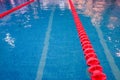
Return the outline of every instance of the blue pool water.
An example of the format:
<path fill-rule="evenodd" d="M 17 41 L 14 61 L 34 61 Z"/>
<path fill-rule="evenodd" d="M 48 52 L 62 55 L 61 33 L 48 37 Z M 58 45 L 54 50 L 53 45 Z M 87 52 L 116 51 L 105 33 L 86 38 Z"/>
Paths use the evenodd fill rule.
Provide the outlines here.
<path fill-rule="evenodd" d="M 66 1 L 62 0 L 36 0 L 35 2 L 1 19 L 0 20 L 0 80 L 90 80 L 89 74 L 87 70 L 87 66 L 86 63 L 77 33 L 72 15 L 68 5 Z M 120 31 L 120 5 L 119 0 L 115 2 L 105 1 L 103 0 L 102 2 L 98 1 L 90 3 L 86 1 L 82 0 L 78 3 L 77 0 L 74 0 L 74 3 L 80 18 L 94 48 L 96 52 L 102 66 L 103 66 L 104 72 L 107 76 L 107 80 L 119 80 L 120 76 L 120 35 L 119 37 Z M 7 0 L 7 2 L 0 2 L 0 6 L 1 5 L 5 7 L 0 7 L 0 13 L 12 8 L 11 5 L 16 6 L 27 1 L 28 0 L 23 0 L 19 1 L 15 0 Z"/>

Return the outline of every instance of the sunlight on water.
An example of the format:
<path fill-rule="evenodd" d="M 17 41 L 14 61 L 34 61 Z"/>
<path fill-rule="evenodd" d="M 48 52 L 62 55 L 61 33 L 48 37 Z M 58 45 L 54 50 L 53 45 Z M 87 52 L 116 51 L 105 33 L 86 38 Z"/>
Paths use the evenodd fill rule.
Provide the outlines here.
<path fill-rule="evenodd" d="M 40 1 L 42 5 L 41 8 L 45 10 L 47 10 L 50 6 L 51 5 L 56 4 L 54 5 L 58 5 L 61 10 L 65 10 L 66 7 L 67 9 L 68 3 L 67 5 L 67 0 L 42 0 Z"/>
<path fill-rule="evenodd" d="M 120 19 L 116 17 L 117 16 L 113 14 L 117 14 L 120 13 L 120 9 L 119 11 L 120 7 L 120 0 L 118 0 L 111 2 L 113 1 L 99 0 L 98 1 L 96 0 L 97 1 L 91 0 L 85 0 L 87 1 L 83 0 L 73 0 L 76 5 L 76 9 L 77 8 L 79 13 L 82 14 L 83 14 L 91 18 L 91 20 L 92 24 L 96 27 L 100 27 L 101 25 L 102 20 L 104 19 L 103 14 L 105 13 L 106 9 L 108 9 L 110 5 L 114 5 L 115 6 L 113 10 L 111 12 L 113 13 L 108 15 L 111 15 L 109 17 L 109 21 L 107 26 L 109 27 L 107 28 L 114 29 L 117 24 L 119 24 L 118 21 L 119 23 Z M 115 13 L 116 12 L 118 13 Z"/>
<path fill-rule="evenodd" d="M 37 8 L 33 8 L 34 13 L 33 11 L 34 15 L 34 19 L 39 19 Z"/>
<path fill-rule="evenodd" d="M 109 20 L 109 22 L 107 26 L 108 28 L 112 30 L 113 29 L 114 29 L 118 20 L 118 18 L 117 17 L 113 17 L 111 16 Z"/>
<path fill-rule="evenodd" d="M 6 37 L 4 38 L 5 42 L 6 42 L 11 46 L 14 48 L 15 46 L 14 41 L 15 43 L 15 38 L 12 38 L 10 34 L 11 33 L 6 33 Z"/>
<path fill-rule="evenodd" d="M 117 57 L 120 57 L 120 51 L 116 53 Z"/>

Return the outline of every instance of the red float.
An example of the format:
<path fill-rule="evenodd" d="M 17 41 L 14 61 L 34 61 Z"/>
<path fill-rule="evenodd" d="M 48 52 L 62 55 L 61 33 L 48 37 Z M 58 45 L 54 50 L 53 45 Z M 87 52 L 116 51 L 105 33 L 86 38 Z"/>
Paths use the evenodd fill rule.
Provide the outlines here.
<path fill-rule="evenodd" d="M 87 38 L 83 38 L 82 37 L 81 42 L 88 41 L 90 40 Z"/>
<path fill-rule="evenodd" d="M 85 42 L 81 42 L 81 44 L 82 46 L 88 44 L 92 44 L 88 41 L 83 41 Z"/>
<path fill-rule="evenodd" d="M 82 47 L 84 50 L 88 48 L 93 48 L 91 44 L 85 44 L 83 45 L 82 46 Z"/>
<path fill-rule="evenodd" d="M 84 30 L 80 30 L 82 29 L 78 27 L 77 29 L 79 33 L 79 34 L 84 33 L 86 32 Z"/>
<path fill-rule="evenodd" d="M 91 48 L 87 49 L 85 49 L 84 52 L 85 55 L 91 53 L 95 53 L 93 49 Z"/>
<path fill-rule="evenodd" d="M 89 66 L 98 65 L 100 64 L 99 60 L 96 58 L 89 58 L 87 61 L 87 65 Z"/>
<path fill-rule="evenodd" d="M 102 66 L 98 65 L 92 65 L 94 66 L 90 66 L 88 69 L 88 72 L 92 74 L 95 73 L 93 72 L 97 70 L 101 72 L 103 71 L 103 70 Z"/>
<path fill-rule="evenodd" d="M 87 38 L 89 38 L 85 35 L 83 35 L 79 37 L 81 38 L 79 39 Z"/>
<path fill-rule="evenodd" d="M 91 77 L 91 80 L 106 80 L 107 78 L 105 74 L 97 70 L 95 71 L 94 72 Z"/>
<path fill-rule="evenodd" d="M 90 53 L 85 55 L 85 59 L 88 60 L 90 58 L 97 58 L 96 54 L 94 53 Z"/>
<path fill-rule="evenodd" d="M 88 38 L 85 33 L 81 33 L 83 34 L 81 36 L 78 32 L 79 36 L 79 37 L 81 40 L 83 35 L 86 39 L 87 38 Z M 86 37 L 85 37 L 85 36 L 86 36 Z"/>
<path fill-rule="evenodd" d="M 86 35 L 86 33 L 84 32 L 79 33 L 78 31 L 79 35 L 79 36 Z"/>

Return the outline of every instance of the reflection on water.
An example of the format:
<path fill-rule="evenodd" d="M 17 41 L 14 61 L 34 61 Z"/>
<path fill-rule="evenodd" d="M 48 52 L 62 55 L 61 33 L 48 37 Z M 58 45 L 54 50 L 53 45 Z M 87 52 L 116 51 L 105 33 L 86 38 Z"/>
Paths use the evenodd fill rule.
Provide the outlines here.
<path fill-rule="evenodd" d="M 120 30 L 115 30 L 118 29 L 119 29 L 120 25 L 120 7 L 120 0 L 73 0 L 74 3 L 77 10 L 79 14 L 82 14 L 86 16 L 91 18 L 91 23 L 92 21 L 93 26 L 98 27 L 107 27 L 108 30 L 110 30 L 110 32 L 106 31 L 107 36 L 106 37 L 109 42 L 114 44 L 119 44 L 120 40 L 120 38 L 115 38 L 114 35 L 116 35 L 118 37 L 116 34 L 116 33 L 119 34 Z M 65 11 L 65 9 L 69 9 L 68 0 L 36 0 L 34 3 L 30 4 L 30 7 L 26 7 L 22 8 L 19 10 L 13 13 L 17 18 L 16 22 L 17 21 L 20 25 L 24 26 L 24 28 L 32 28 L 31 19 L 33 16 L 34 20 L 37 20 L 43 17 L 41 16 L 40 15 L 40 10 L 44 10 L 46 11 L 50 9 L 53 5 L 53 4 L 57 6 L 61 11 Z M 0 13 L 12 8 L 27 1 L 28 0 L 0 0 Z M 11 19 L 13 18 L 12 14 L 11 14 L 0 20 L 0 26 L 5 25 L 11 24 L 10 23 Z M 116 53 L 118 56 L 120 50 L 117 45 L 116 50 L 117 51 Z M 18 17 L 24 17 L 22 18 L 18 19 L 20 18 Z M 113 31 L 117 31 L 115 32 L 113 34 Z"/>
<path fill-rule="evenodd" d="M 40 12 L 40 10 L 49 10 L 53 5 L 53 4 L 57 6 L 59 6 L 60 10 L 64 10 L 68 8 L 67 0 L 37 0 L 33 3 L 29 5 L 32 7 L 27 8 L 29 7 L 24 7 L 19 10 L 14 12 L 14 14 L 13 12 L 14 16 L 12 16 L 12 14 L 5 17 L 0 20 L 3 22 L 0 22 L 0 25 L 6 25 L 10 23 L 8 23 L 12 18 L 12 17 L 16 16 L 18 19 L 16 21 L 20 22 L 23 26 L 24 24 L 24 28 L 30 28 L 32 26 L 30 22 L 31 17 L 34 17 L 35 20 L 39 19 L 41 16 L 39 16 Z M 10 0 L 4 1 L 6 0 L 0 0 L 0 13 L 1 13 L 8 10 L 9 9 L 10 9 L 27 1 L 29 0 Z M 20 21 L 19 18 L 19 17 L 24 17 L 22 19 L 20 18 Z M 7 21 L 4 21 L 5 20 Z"/>
<path fill-rule="evenodd" d="M 119 52 L 116 53 L 117 56 L 120 57 L 120 49 Z"/>
<path fill-rule="evenodd" d="M 55 4 L 53 5 L 58 5 L 61 10 L 63 10 L 68 7 L 67 0 L 39 0 L 42 5 L 41 7 L 42 9 L 46 9 L 52 5 Z"/>
<path fill-rule="evenodd" d="M 37 8 L 33 8 L 34 13 L 33 11 L 34 17 L 34 19 L 39 19 Z"/>
<path fill-rule="evenodd" d="M 23 3 L 27 1 L 28 0 L 0 0 L 0 13 L 1 13 L 14 7 Z"/>
<path fill-rule="evenodd" d="M 14 7 L 17 5 L 15 5 L 15 1 L 14 0 L 10 0 L 10 2 L 13 8 Z"/>
<path fill-rule="evenodd" d="M 6 37 L 4 38 L 5 42 L 7 42 L 10 46 L 15 47 L 15 43 L 14 45 L 15 40 L 16 39 L 12 38 L 10 33 L 6 33 Z"/>
<path fill-rule="evenodd" d="M 47 10 L 50 6 L 54 4 L 59 6 L 61 8 L 59 9 L 65 10 L 63 9 L 67 8 L 68 4 L 67 5 L 67 0 L 36 0 L 36 2 L 39 2 L 37 4 L 41 3 L 40 4 L 42 5 L 40 5 L 42 9 Z M 11 8 L 21 4 L 29 0 L 6 0 L 8 1 L 4 0 L 0 0 L 0 13 L 7 10 Z M 8 7 L 9 5 L 9 8 Z"/>
<path fill-rule="evenodd" d="M 73 0 L 74 3 L 77 9 L 80 14 L 83 14 L 90 17 L 91 19 L 92 24 L 96 27 L 100 27 L 101 26 L 101 22 L 104 18 L 103 15 L 105 12 L 111 5 L 114 6 L 110 13 L 110 14 L 107 26 L 110 29 L 114 29 L 116 25 L 117 26 L 119 24 L 120 18 L 118 16 L 120 13 L 120 0 Z M 36 4 L 34 4 L 44 10 L 48 10 L 51 5 L 56 4 L 54 5 L 58 5 L 61 10 L 66 10 L 64 9 L 68 8 L 68 4 L 67 0 L 36 0 Z M 19 4 L 21 4 L 27 1 L 28 0 L 17 0 L 19 1 L 15 0 L 0 0 L 0 12 L 6 11 L 7 10 L 18 5 Z M 33 8 L 34 14 L 33 12 L 34 16 L 35 19 L 39 19 L 38 12 L 38 11 L 37 7 L 35 7 Z M 20 13 L 23 14 L 26 12 L 27 12 L 27 7 L 26 7 L 22 9 L 21 9 Z M 8 9 L 8 4 L 6 3 L 9 3 L 9 7 Z M 38 6 L 39 5 L 41 6 Z"/>
<path fill-rule="evenodd" d="M 120 0 L 113 0 L 109 1 L 103 0 L 73 0 L 76 5 L 76 7 L 79 11 L 79 13 L 81 13 L 85 15 L 90 17 L 91 19 L 92 24 L 96 27 L 100 27 L 101 26 L 101 22 L 104 18 L 103 15 L 105 12 L 109 7 L 109 6 L 113 5 L 111 6 L 114 6 L 114 9 L 110 11 L 113 13 L 111 14 L 110 15 L 112 16 L 109 16 L 109 20 L 110 18 L 109 22 L 111 23 L 108 23 L 108 27 L 110 28 L 114 28 L 115 26 L 114 27 L 115 23 L 114 23 L 115 21 L 118 25 L 118 23 L 120 19 L 120 18 L 116 17 L 115 15 L 113 16 L 112 14 L 118 14 L 117 15 L 120 13 Z"/>

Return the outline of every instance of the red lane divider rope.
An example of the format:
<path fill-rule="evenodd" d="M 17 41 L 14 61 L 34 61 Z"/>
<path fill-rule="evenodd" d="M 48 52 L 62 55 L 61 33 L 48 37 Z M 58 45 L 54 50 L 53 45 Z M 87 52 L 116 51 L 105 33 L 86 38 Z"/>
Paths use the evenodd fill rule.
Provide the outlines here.
<path fill-rule="evenodd" d="M 88 70 L 89 74 L 90 72 L 91 80 L 106 80 L 107 77 L 106 76 L 103 72 L 103 69 L 101 65 L 100 66 L 100 61 L 99 61 L 95 52 L 89 39 L 84 29 L 84 27 L 83 27 L 78 15 L 76 10 L 71 0 L 69 0 L 69 3 L 72 13 L 76 26 L 80 40 L 82 46 L 83 52 L 84 50 L 84 54 L 86 61 L 87 65 L 89 66 Z"/>
<path fill-rule="evenodd" d="M 18 6 L 4 12 L 0 14 L 0 18 L 2 18 L 11 13 L 25 6 L 26 6 L 31 3 L 35 1 L 33 0 L 29 0 L 31 1 L 28 1 Z"/>

